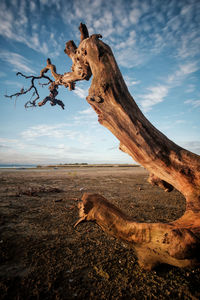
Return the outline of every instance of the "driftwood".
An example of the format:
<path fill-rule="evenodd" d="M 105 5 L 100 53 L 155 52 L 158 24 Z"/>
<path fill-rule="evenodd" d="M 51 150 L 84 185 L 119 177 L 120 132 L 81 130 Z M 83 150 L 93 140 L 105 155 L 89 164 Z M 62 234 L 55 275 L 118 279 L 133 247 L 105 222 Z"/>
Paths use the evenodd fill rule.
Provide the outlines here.
<path fill-rule="evenodd" d="M 147 169 L 150 173 L 148 182 L 159 186 L 168 192 L 175 188 L 183 194 L 186 200 L 186 211 L 181 218 L 169 224 L 155 223 L 137 223 L 132 221 L 116 207 L 109 203 L 106 199 L 99 195 L 84 194 L 80 206 L 80 218 L 76 225 L 84 220 L 94 220 L 108 233 L 129 243 L 136 249 L 139 264 L 145 268 L 150 269 L 159 263 L 165 263 L 180 267 L 192 266 L 200 263 L 200 157 L 180 147 L 170 140 L 159 131 L 146 119 L 129 93 L 110 47 L 101 41 L 99 34 L 90 36 L 85 25 L 81 24 L 79 28 L 81 32 L 81 41 L 78 48 L 73 41 L 66 42 L 65 53 L 73 60 L 72 71 L 63 75 L 57 74 L 55 66 L 48 60 L 47 65 L 40 73 L 41 78 L 49 69 L 54 79 L 50 86 L 57 87 L 63 85 L 71 90 L 75 88 L 75 82 L 81 80 L 88 80 L 92 76 L 92 81 L 87 100 L 98 115 L 98 121 L 112 132 L 120 140 L 120 149 L 128 154 Z"/>
<path fill-rule="evenodd" d="M 193 219 L 193 214 L 187 215 L 187 225 L 185 219 L 180 219 L 169 224 L 157 223 L 140 223 L 134 222 L 120 210 L 115 206 L 109 202 L 101 195 L 84 193 L 82 200 L 79 204 L 79 211 L 80 219 L 76 222 L 75 227 L 80 223 L 84 221 L 94 221 L 107 233 L 133 246 L 136 252 L 140 266 L 149 270 L 161 263 L 165 263 L 179 267 L 184 267 L 193 266 L 199 263 L 200 255 L 199 226 L 199 218 Z"/>

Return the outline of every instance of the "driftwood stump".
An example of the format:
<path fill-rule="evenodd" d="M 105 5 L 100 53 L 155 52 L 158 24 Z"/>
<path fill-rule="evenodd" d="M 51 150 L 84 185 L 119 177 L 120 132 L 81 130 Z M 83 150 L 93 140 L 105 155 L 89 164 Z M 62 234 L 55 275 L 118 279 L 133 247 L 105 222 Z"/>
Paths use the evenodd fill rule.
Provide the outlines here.
<path fill-rule="evenodd" d="M 88 53 L 84 57 L 90 67 L 93 77 L 87 101 L 91 105 L 98 115 L 98 122 L 109 129 L 120 141 L 120 149 L 126 152 L 147 169 L 151 174 L 149 181 L 160 186 L 169 191 L 175 188 L 181 192 L 186 198 L 186 212 L 181 218 L 169 224 L 155 223 L 139 223 L 133 222 L 118 209 L 108 202 L 106 199 L 99 195 L 84 194 L 82 200 L 80 207 L 80 216 L 81 220 L 94 220 L 101 226 L 104 231 L 133 245 L 138 256 L 138 261 L 141 266 L 147 269 L 150 269 L 160 263 L 165 263 L 180 267 L 191 266 L 200 263 L 200 157 L 182 148 L 171 141 L 159 131 L 146 119 L 129 93 L 120 71 L 118 67 L 110 47 L 100 40 L 98 34 L 83 40 L 79 46 L 81 53 Z"/>
<path fill-rule="evenodd" d="M 106 199 L 99 195 L 84 194 L 79 209 L 80 218 L 76 225 L 84 220 L 94 220 L 108 233 L 133 245 L 137 253 L 139 264 L 146 269 L 150 269 L 160 263 L 165 263 L 180 267 L 192 266 L 200 263 L 200 157 L 180 147 L 170 140 L 152 125 L 142 113 L 129 93 L 110 47 L 100 40 L 101 34 L 89 36 L 87 28 L 83 23 L 79 28 L 81 32 L 81 40 L 78 48 L 73 41 L 66 42 L 65 53 L 73 60 L 72 70 L 62 75 L 56 73 L 56 67 L 47 59 L 47 66 L 41 70 L 39 78 L 47 78 L 53 91 L 49 96 L 52 105 L 58 104 L 63 106 L 55 97 L 58 86 L 63 85 L 71 90 L 75 88 L 75 82 L 81 80 L 89 80 L 92 75 L 92 81 L 87 100 L 98 115 L 98 121 L 115 135 L 120 142 L 120 149 L 128 154 L 136 161 L 150 171 L 149 182 L 162 188 L 166 191 L 171 191 L 174 187 L 182 193 L 186 200 L 186 210 L 183 216 L 177 220 L 168 224 L 156 223 L 137 223 L 132 221 L 116 207 L 109 203 Z M 43 74 L 50 70 L 55 82 Z M 39 105 L 45 104 L 47 99 L 39 103 Z M 28 91 L 23 91 L 15 95 L 23 94 Z"/>

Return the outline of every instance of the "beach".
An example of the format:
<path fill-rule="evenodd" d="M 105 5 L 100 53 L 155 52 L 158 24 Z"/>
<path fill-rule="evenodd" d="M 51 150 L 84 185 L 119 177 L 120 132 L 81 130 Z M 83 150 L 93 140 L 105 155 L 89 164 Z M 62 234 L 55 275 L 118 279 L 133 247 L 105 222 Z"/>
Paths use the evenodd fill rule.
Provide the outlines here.
<path fill-rule="evenodd" d="M 200 299 L 200 267 L 181 269 L 172 266 L 162 265 L 151 271 L 144 270 L 139 267 L 134 250 L 131 246 L 108 235 L 102 231 L 100 227 L 93 222 L 85 222 L 74 228 L 76 222 L 78 218 L 78 203 L 84 192 L 99 193 L 122 210 L 135 221 L 142 222 L 170 222 L 182 216 L 185 210 L 185 199 L 176 189 L 170 193 L 166 193 L 158 187 L 153 187 L 147 182 L 148 172 L 141 166 L 69 166 L 67 167 L 57 167 L 26 169 L 0 169 L 0 255 L 1 259 L 0 270 L 0 299 L 116 299 Z"/>

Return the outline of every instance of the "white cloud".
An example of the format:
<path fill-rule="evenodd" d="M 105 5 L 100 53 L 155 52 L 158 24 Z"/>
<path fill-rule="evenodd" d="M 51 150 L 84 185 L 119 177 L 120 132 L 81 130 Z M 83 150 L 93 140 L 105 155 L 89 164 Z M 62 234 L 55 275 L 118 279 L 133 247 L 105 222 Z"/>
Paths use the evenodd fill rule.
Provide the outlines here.
<path fill-rule="evenodd" d="M 181 65 L 179 65 L 178 70 L 173 73 L 174 74 L 169 75 L 167 79 L 167 83 L 172 86 L 176 86 L 181 84 L 184 79 L 189 75 L 195 72 L 199 69 L 197 62 L 189 62 Z"/>
<path fill-rule="evenodd" d="M 97 126 L 98 126 L 97 119 L 97 115 L 94 110 L 90 107 L 89 108 L 78 112 L 78 113 L 74 118 L 75 125 L 85 125 L 90 127 L 88 128 L 93 128 Z"/>
<path fill-rule="evenodd" d="M 178 47 L 178 56 L 183 59 L 190 57 L 194 57 L 199 54 L 199 46 L 200 44 L 199 29 L 197 28 L 191 31 L 187 33 L 187 31 L 182 37 L 181 35 L 181 40 L 179 45 L 177 45 Z"/>
<path fill-rule="evenodd" d="M 181 120 L 177 120 L 173 123 L 178 124 L 182 124 L 186 123 L 186 121 L 184 120 L 179 119 Z"/>
<path fill-rule="evenodd" d="M 200 100 L 193 100 L 192 99 L 184 101 L 185 104 L 189 104 L 190 105 L 194 108 L 200 107 Z"/>
<path fill-rule="evenodd" d="M 127 68 L 132 68 L 136 66 L 138 66 L 145 63 L 147 59 L 147 58 L 144 53 L 140 52 L 140 53 L 133 47 L 134 48 L 130 47 L 123 49 L 123 51 L 117 50 L 115 54 L 117 62 L 120 65 Z"/>
<path fill-rule="evenodd" d="M 55 21 L 56 17 L 71 26 L 69 35 L 73 36 L 79 36 L 77 29 L 77 25 L 80 21 L 85 22 L 92 31 L 91 33 L 101 33 L 106 41 L 112 42 L 113 37 L 118 38 L 119 43 L 113 45 L 114 50 L 121 49 L 125 54 L 121 53 L 120 63 L 127 68 L 133 56 L 132 66 L 143 63 L 144 53 L 148 58 L 151 52 L 161 52 L 164 47 L 169 45 L 173 45 L 180 56 L 197 54 L 200 42 L 198 25 L 199 17 L 198 3 L 195 1 L 188 4 L 183 3 L 179 4 L 174 1 L 170 1 L 170 3 L 164 3 L 160 6 L 156 1 L 152 1 L 151 7 L 147 1 L 125 1 L 121 0 L 115 1 L 97 0 L 93 1 L 87 0 L 83 1 L 79 0 L 73 1 L 55 0 L 27 1 L 23 0 L 19 1 L 12 1 L 9 6 L 7 0 L 2 0 L 0 6 L 0 34 L 5 37 L 25 44 L 29 47 L 46 55 L 51 54 L 57 55 L 61 50 L 62 46 L 59 42 L 64 40 L 60 38 L 61 32 L 56 32 Z M 134 26 L 134 36 L 126 38 L 127 34 L 133 31 Z M 55 34 L 56 39 L 49 39 L 52 33 Z M 49 10 L 48 19 L 43 18 L 43 14 L 47 14 Z M 125 55 L 129 62 L 125 63 Z M 48 38 L 48 42 L 43 42 Z M 127 54 L 130 54 L 129 59 Z"/>
<path fill-rule="evenodd" d="M 31 147 L 33 151 L 38 151 L 45 150 L 43 151 L 49 150 L 47 151 L 51 152 L 55 154 L 56 151 L 56 155 L 60 154 L 67 155 L 71 153 L 75 154 L 79 154 L 83 153 L 87 151 L 91 151 L 90 150 L 89 148 L 88 150 L 82 147 L 82 144 L 80 147 L 76 147 L 69 145 L 65 145 L 64 143 L 55 145 L 54 146 L 50 145 L 40 144 L 39 143 L 37 144 L 33 143 L 35 144 L 30 144 Z"/>
<path fill-rule="evenodd" d="M 4 0 L 0 1 L 0 35 L 8 39 L 25 44 L 28 47 L 44 54 L 47 55 L 57 56 L 60 51 L 62 47 L 59 42 L 62 38 L 60 33 L 58 36 L 57 28 L 53 26 L 51 20 L 52 20 L 55 9 L 52 10 L 52 14 L 50 14 L 47 23 L 42 15 L 47 12 L 42 10 L 43 6 L 39 6 L 38 2 L 32 1 L 31 0 L 29 4 L 26 0 L 12 1 L 8 6 L 8 2 Z M 59 7 L 59 5 L 55 0 L 55 4 L 52 0 L 50 4 L 56 6 L 54 7 Z M 52 32 L 56 35 L 56 39 L 52 39 L 50 36 Z M 48 39 L 48 43 L 46 42 Z"/>
<path fill-rule="evenodd" d="M 83 161 L 80 157 L 86 156 L 86 152 L 87 154 L 89 152 L 84 149 L 72 148 L 68 147 L 70 148 L 63 149 L 63 151 L 57 150 L 56 152 L 55 150 L 47 152 L 48 151 L 41 152 L 37 152 L 36 149 L 32 150 L 29 149 L 28 153 L 24 151 L 24 152 L 16 150 L 17 149 L 11 149 L 8 151 L 3 153 L 1 157 L 0 158 L 0 163 L 3 164 L 28 164 L 26 165 L 34 164 L 38 165 L 39 164 L 51 164 L 62 163 L 83 162 Z"/>
<path fill-rule="evenodd" d="M 189 75 L 195 72 L 199 69 L 198 63 L 196 62 L 190 62 L 180 65 L 179 66 L 177 71 L 176 71 L 172 74 L 168 76 L 167 81 L 167 82 L 171 87 L 174 86 L 180 85 L 185 78 Z"/>
<path fill-rule="evenodd" d="M 15 149 L 24 149 L 25 146 L 23 142 L 17 139 L 4 138 L 0 138 L 0 148 Z"/>
<path fill-rule="evenodd" d="M 168 87 L 164 85 L 159 85 L 157 86 L 148 88 L 149 91 L 150 92 L 141 96 L 138 96 L 143 99 L 140 102 L 140 104 L 144 112 L 146 112 L 152 109 L 153 106 L 163 101 L 166 96 L 167 96 L 168 92 Z"/>
<path fill-rule="evenodd" d="M 137 9 L 132 9 L 134 10 L 130 11 L 129 18 L 130 22 L 135 25 L 136 24 L 137 24 L 139 19 L 141 15 L 141 14 L 140 10 L 136 8 Z"/>
<path fill-rule="evenodd" d="M 83 127 L 85 125 L 90 125 L 89 129 L 93 128 L 92 127 L 91 117 L 88 117 L 88 114 L 82 114 L 82 115 L 74 117 L 71 124 L 63 123 L 51 125 L 42 124 L 40 125 L 30 127 L 21 133 L 21 137 L 25 140 L 25 142 L 29 141 L 40 140 L 40 138 L 47 138 L 47 145 L 53 139 L 55 139 L 55 142 L 56 146 L 59 140 L 66 141 L 70 142 L 70 147 L 75 147 L 72 145 L 79 144 L 80 148 L 83 149 L 88 146 L 93 144 L 93 140 L 94 138 L 92 134 L 88 133 L 88 130 L 82 131 L 73 129 L 77 124 Z M 58 149 L 62 150 L 62 146 Z M 48 147 L 51 148 L 51 146 Z"/>
<path fill-rule="evenodd" d="M 196 62 L 188 62 L 190 63 L 180 65 L 177 71 L 170 75 L 168 77 L 165 84 L 161 85 L 158 85 L 154 87 L 150 87 L 148 88 L 149 92 L 145 94 L 141 95 L 139 95 L 139 101 L 142 108 L 144 112 L 151 110 L 153 106 L 164 101 L 164 99 L 167 95 L 170 89 L 179 85 L 180 85 L 185 78 L 191 74 L 197 71 L 199 68 Z M 191 102 L 186 102 L 184 103 L 189 103 L 193 105 L 195 108 L 195 105 L 198 106 L 198 101 L 189 100 L 187 100 Z"/>
<path fill-rule="evenodd" d="M 181 65 L 179 69 L 176 73 L 176 76 L 181 76 L 190 74 L 197 71 L 198 70 L 198 66 L 196 62 L 192 62 L 185 64 Z"/>
<path fill-rule="evenodd" d="M 135 80 L 127 75 L 123 75 L 123 77 L 127 86 L 129 87 L 134 86 L 140 84 L 140 81 L 139 80 Z"/>
<path fill-rule="evenodd" d="M 34 13 L 36 9 L 36 5 L 34 1 L 30 1 L 30 9 L 32 13 Z"/>
<path fill-rule="evenodd" d="M 0 26 L 0 34 L 8 38 L 12 38 L 13 36 L 12 29 L 12 25 L 14 21 L 14 16 L 11 10 L 7 9 L 6 5 L 2 0 L 0 7 L 0 21 L 1 19 Z"/>
<path fill-rule="evenodd" d="M 0 59 L 8 63 L 13 66 L 13 70 L 16 71 L 22 71 L 29 73 L 34 73 L 32 74 L 36 73 L 30 68 L 31 62 L 27 59 L 21 55 L 16 53 L 10 52 L 0 52 Z"/>
<path fill-rule="evenodd" d="M 94 110 L 90 107 L 89 108 L 78 112 L 79 114 L 84 115 L 90 116 L 94 116 L 95 114 Z"/>
<path fill-rule="evenodd" d="M 125 39 L 121 42 L 117 44 L 115 48 L 118 49 L 116 50 L 123 49 L 129 47 L 133 47 L 136 41 L 136 32 L 133 30 L 129 32 L 129 35 L 127 39 Z"/>
<path fill-rule="evenodd" d="M 69 128 L 69 124 L 61 123 L 60 124 L 50 125 L 43 124 L 31 127 L 22 132 L 21 135 L 24 139 L 28 140 L 32 140 L 37 138 L 40 137 L 50 137 L 58 139 L 66 137 L 67 138 L 74 139 L 76 135 L 77 137 L 78 132 L 70 130 Z"/>
<path fill-rule="evenodd" d="M 66 140 L 67 144 L 61 143 L 55 143 L 52 145 L 51 141 L 53 136 L 47 135 L 52 138 L 44 145 L 44 141 L 33 143 L 28 142 L 28 140 L 33 140 L 40 137 L 33 134 L 31 135 L 35 138 L 26 140 L 18 139 L 0 138 L 0 163 L 28 163 L 26 164 L 35 163 L 35 164 L 42 163 L 48 163 L 56 161 L 59 162 L 68 162 L 80 160 L 81 162 L 83 156 L 87 157 L 88 153 L 92 151 L 88 146 L 92 145 L 92 139 L 88 136 L 83 135 L 78 132 L 76 136 L 77 146 L 70 138 L 70 144 L 68 140 L 69 136 L 65 135 Z M 53 126 L 41 125 L 27 129 L 29 130 L 28 135 L 30 138 L 30 132 L 36 130 L 42 130 L 41 137 L 45 136 L 48 130 L 51 130 Z M 26 133 L 21 135 L 26 138 Z M 62 136 L 63 143 L 65 141 Z M 60 126 L 65 124 L 59 124 Z"/>
<path fill-rule="evenodd" d="M 194 84 L 189 84 L 185 92 L 188 93 L 192 93 L 195 89 L 196 88 Z"/>
<path fill-rule="evenodd" d="M 74 91 L 75 94 L 81 98 L 84 99 L 86 98 L 88 94 L 88 90 L 87 89 L 79 88 L 81 87 L 76 87 Z"/>
<path fill-rule="evenodd" d="M 22 84 L 20 82 L 16 81 L 5 80 L 4 83 L 5 85 L 9 85 L 20 88 L 21 89 L 22 88 Z"/>
<path fill-rule="evenodd" d="M 17 142 L 17 139 L 2 138 L 1 138 L 0 139 L 0 143 L 5 145 L 15 143 Z"/>
<path fill-rule="evenodd" d="M 108 2 L 104 0 L 98 1 L 82 1 L 78 0 L 73 5 L 63 6 L 62 16 L 65 23 L 74 24 L 74 29 L 77 33 L 77 22 L 81 21 L 86 22 L 91 34 L 94 33 L 101 33 L 105 42 L 112 46 L 112 48 L 116 54 L 118 63 L 129 68 L 144 62 L 144 55 L 136 41 L 137 41 L 137 30 L 130 27 L 134 24 L 135 26 L 139 21 L 140 16 L 146 11 L 148 5 L 143 5 L 138 2 L 137 7 L 129 4 L 121 0 L 115 1 L 112 0 Z"/>

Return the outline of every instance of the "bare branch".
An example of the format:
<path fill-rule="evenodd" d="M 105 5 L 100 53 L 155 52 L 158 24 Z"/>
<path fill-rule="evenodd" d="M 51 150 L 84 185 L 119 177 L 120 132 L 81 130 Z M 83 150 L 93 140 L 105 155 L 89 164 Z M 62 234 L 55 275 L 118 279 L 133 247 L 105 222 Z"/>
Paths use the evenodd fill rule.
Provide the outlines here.
<path fill-rule="evenodd" d="M 87 28 L 85 24 L 81 23 L 80 24 L 79 29 L 81 33 L 80 41 L 82 42 L 83 40 L 89 37 L 88 29 Z"/>
<path fill-rule="evenodd" d="M 47 101 L 50 101 L 50 103 L 53 107 L 54 106 L 57 104 L 63 108 L 64 110 L 64 104 L 62 101 L 55 98 L 58 94 L 58 90 L 57 92 L 58 87 L 51 79 L 51 78 L 45 75 L 44 76 L 45 71 L 41 71 L 40 76 L 35 76 L 29 75 L 31 76 L 27 76 L 20 72 L 19 72 L 15 75 L 19 76 L 19 75 L 27 79 L 31 79 L 31 84 L 29 88 L 27 89 L 22 88 L 21 91 L 11 95 L 5 95 L 5 97 L 9 98 L 18 97 L 26 94 L 32 90 L 34 90 L 30 100 L 25 103 L 25 108 L 34 107 L 36 107 L 37 105 L 36 103 L 39 99 L 40 97 L 37 89 L 35 85 L 35 80 L 44 79 L 48 80 L 48 82 L 46 83 L 42 83 L 42 84 L 38 82 L 38 84 L 42 86 L 51 84 L 50 85 L 49 90 L 50 88 L 50 95 L 46 97 L 40 103 L 39 101 L 38 106 L 41 106 L 45 104 L 46 104 Z M 36 94 L 36 96 L 32 101 L 32 99 Z"/>
<path fill-rule="evenodd" d="M 59 87 L 53 82 L 52 82 L 49 88 L 50 92 L 50 95 L 46 97 L 40 102 L 38 104 L 39 106 L 43 106 L 44 105 L 49 101 L 50 101 L 51 106 L 55 106 L 57 104 L 62 107 L 63 110 L 65 105 L 62 101 L 55 98 L 58 94 L 57 88 Z"/>
<path fill-rule="evenodd" d="M 89 34 L 86 25 L 81 23 L 79 29 L 81 34 L 80 43 L 78 48 L 73 41 L 68 41 L 65 48 L 64 52 L 71 58 L 72 62 L 71 72 L 67 72 L 62 75 L 57 73 L 56 66 L 52 64 L 50 58 L 47 59 L 47 63 L 45 67 L 40 71 L 40 76 L 27 76 L 20 72 L 17 73 L 17 77 L 19 75 L 26 79 L 30 79 L 31 81 L 30 87 L 26 89 L 22 88 L 21 91 L 11 95 L 5 95 L 5 97 L 10 98 L 16 97 L 16 99 L 20 96 L 28 93 L 33 90 L 30 100 L 25 103 L 25 108 L 33 107 L 37 107 L 37 101 L 40 97 L 38 90 L 35 83 L 38 81 L 37 84 L 43 87 L 49 85 L 50 92 L 49 96 L 45 97 L 43 100 L 38 103 L 38 106 L 43 106 L 49 101 L 52 106 L 59 104 L 64 110 L 64 104 L 62 101 L 55 98 L 58 93 L 58 86 L 62 85 L 67 88 L 68 87 L 70 91 L 75 89 L 75 82 L 82 80 L 89 80 L 92 74 L 89 64 L 87 61 L 87 53 L 84 43 L 89 36 Z M 45 74 L 50 70 L 52 76 L 54 81 L 49 77 Z M 40 83 L 39 81 L 40 79 L 44 79 L 48 82 Z M 33 96 L 35 98 L 32 100 Z"/>

